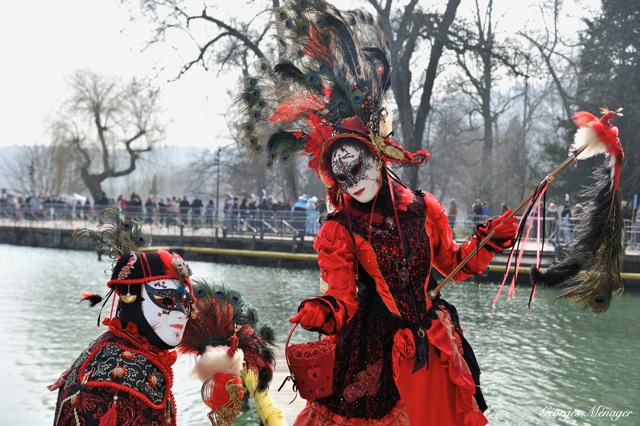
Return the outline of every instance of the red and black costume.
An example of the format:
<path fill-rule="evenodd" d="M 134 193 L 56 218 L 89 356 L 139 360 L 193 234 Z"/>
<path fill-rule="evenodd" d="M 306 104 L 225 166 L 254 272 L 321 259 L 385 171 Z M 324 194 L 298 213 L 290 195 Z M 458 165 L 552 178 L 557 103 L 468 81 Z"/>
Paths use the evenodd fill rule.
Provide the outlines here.
<path fill-rule="evenodd" d="M 118 300 L 115 315 L 102 321 L 109 329 L 88 346 L 72 365 L 55 383 L 48 387 L 51 391 L 59 390 L 53 425 L 76 426 L 145 426 L 176 425 L 176 410 L 172 393 L 173 375 L 172 368 L 177 356 L 172 350 L 182 338 L 181 332 L 192 314 L 191 307 L 194 300 L 189 267 L 180 256 L 163 250 L 151 251 L 138 251 L 139 247 L 150 243 L 151 239 L 141 228 L 139 223 L 125 218 L 120 209 L 106 208 L 99 214 L 105 221 L 95 230 L 84 228 L 74 231 L 74 236 L 91 238 L 98 243 L 98 248 L 114 260 L 111 277 L 107 284 L 110 290 L 102 306 L 116 293 Z M 93 306 L 103 300 L 100 295 L 83 292 L 82 296 Z"/>
<path fill-rule="evenodd" d="M 479 228 L 476 236 L 460 247 L 453 240 L 443 207 L 432 195 L 409 190 L 394 182 L 397 202 L 397 214 L 405 241 L 400 241 L 392 211 L 367 213 L 347 203 L 345 210 L 337 210 L 326 221 L 315 240 L 322 280 L 329 285 L 324 295 L 301 302 L 324 306 L 327 320 L 318 332 L 337 336 L 336 361 L 334 372 L 334 394 L 310 403 L 295 424 L 359 424 L 355 419 L 378 419 L 375 424 L 406 425 L 411 409 L 417 409 L 424 424 L 433 424 L 424 416 L 432 412 L 438 424 L 486 424 L 482 411 L 486 408 L 479 386 L 479 370 L 472 351 L 462 334 L 455 308 L 440 298 L 432 301 L 427 294 L 434 286 L 435 281 L 431 279 L 431 266 L 446 275 L 476 246 L 484 228 Z M 482 272 L 495 253 L 495 248 L 485 246 L 454 278 L 460 280 Z M 441 404 L 454 405 L 454 410 L 444 409 Z M 419 328 L 427 331 L 424 338 L 419 337 Z M 449 412 L 457 413 L 453 419 L 445 418 Z M 402 245 L 407 244 L 408 250 L 403 253 Z M 422 379 L 424 388 L 416 386 Z M 438 395 L 439 391 L 453 394 Z"/>
<path fill-rule="evenodd" d="M 435 288 L 432 266 L 444 274 L 451 272 L 477 247 L 480 239 L 495 230 L 495 236 L 452 278 L 457 281 L 482 272 L 495 253 L 511 245 L 515 232 L 514 220 L 503 217 L 478 227 L 472 240 L 460 246 L 455 243 L 443 207 L 432 195 L 408 190 L 390 170 L 391 165 L 414 166 L 424 164 L 430 156 L 426 150 L 408 151 L 393 139 L 391 116 L 383 100 L 391 84 L 391 58 L 382 20 L 363 10 L 339 10 L 322 0 L 285 3 L 274 12 L 281 59 L 272 67 L 264 60 L 255 76 L 247 77 L 238 98 L 243 110 L 240 144 L 252 155 L 262 156 L 268 168 L 301 152 L 326 188 L 328 202 L 335 209 L 314 239 L 322 278 L 329 287 L 323 295 L 304 301 L 289 321 L 331 336 L 336 342 L 333 394 L 309 403 L 295 422 L 300 425 L 415 425 L 484 424 L 484 401 L 478 386 L 479 368 L 459 326 L 455 308 L 428 291 Z"/>
<path fill-rule="evenodd" d="M 70 368 L 48 389 L 53 390 L 59 389 L 54 425 L 100 425 L 102 419 L 115 402 L 117 417 L 116 425 L 176 425 L 176 414 L 173 396 L 171 392 L 173 379 L 172 366 L 176 359 L 176 352 L 160 349 L 152 345 L 145 337 L 139 334 L 134 322 L 129 322 L 125 329 L 118 318 L 104 319 L 104 323 L 110 329 L 88 346 Z"/>

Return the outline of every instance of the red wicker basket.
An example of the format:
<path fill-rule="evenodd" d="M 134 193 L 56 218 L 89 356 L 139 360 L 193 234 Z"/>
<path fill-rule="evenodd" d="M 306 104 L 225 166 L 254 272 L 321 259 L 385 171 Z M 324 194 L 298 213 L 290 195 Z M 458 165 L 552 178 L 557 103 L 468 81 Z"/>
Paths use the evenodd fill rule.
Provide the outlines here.
<path fill-rule="evenodd" d="M 334 360 L 335 354 L 335 343 L 324 340 L 289 345 L 291 337 L 297 325 L 298 324 L 294 324 L 289 333 L 285 347 L 285 355 L 292 379 L 301 397 L 308 400 L 313 400 L 327 396 L 332 393 Z"/>

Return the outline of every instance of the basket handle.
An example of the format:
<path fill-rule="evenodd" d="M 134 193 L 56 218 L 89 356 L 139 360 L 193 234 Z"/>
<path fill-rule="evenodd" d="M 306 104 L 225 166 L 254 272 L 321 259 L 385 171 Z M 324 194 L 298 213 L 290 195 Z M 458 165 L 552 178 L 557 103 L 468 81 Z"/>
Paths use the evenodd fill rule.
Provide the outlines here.
<path fill-rule="evenodd" d="M 279 392 L 287 381 L 291 380 L 293 384 L 293 389 L 296 394 L 294 398 L 290 403 L 292 403 L 297 397 L 297 386 L 295 381 L 291 373 L 289 358 L 287 354 L 287 350 L 289 346 L 290 340 L 293 333 L 298 324 L 299 323 L 294 323 L 289 332 L 285 344 L 285 361 L 286 359 L 288 369 L 290 373 L 284 380 L 278 389 Z"/>
<path fill-rule="evenodd" d="M 290 366 L 288 354 L 288 350 L 287 350 L 289 346 L 290 340 L 295 329 L 298 325 L 300 323 L 294 323 L 289 332 L 286 340 L 285 347 L 285 360 L 286 360 L 289 371 L 290 371 Z"/>

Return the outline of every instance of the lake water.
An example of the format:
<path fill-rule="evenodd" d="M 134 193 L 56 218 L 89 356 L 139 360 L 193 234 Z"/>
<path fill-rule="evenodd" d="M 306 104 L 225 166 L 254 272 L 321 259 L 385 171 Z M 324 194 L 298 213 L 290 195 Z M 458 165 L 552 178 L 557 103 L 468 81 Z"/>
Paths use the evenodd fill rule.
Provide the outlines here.
<path fill-rule="evenodd" d="M 514 300 L 502 299 L 496 308 L 490 307 L 498 285 L 484 285 L 479 288 L 471 282 L 447 284 L 443 292 L 444 298 L 457 306 L 467 338 L 473 346 L 483 371 L 482 385 L 489 408 L 486 414 L 491 424 L 502 425 L 640 425 L 640 343 L 639 310 L 640 294 L 627 294 L 614 300 L 608 312 L 600 316 L 595 316 L 563 301 L 553 302 L 558 290 L 540 289 L 532 309 L 526 309 L 529 288 L 521 288 Z M 0 312 L 0 426 L 52 425 L 57 392 L 48 392 L 46 385 L 53 383 L 91 341 L 105 330 L 104 326 L 96 327 L 98 309 L 76 304 L 81 290 L 105 293 L 107 277 L 103 273 L 110 265 L 109 259 L 98 260 L 94 253 L 0 245 L 0 292 L 4 308 Z M 261 319 L 275 327 L 278 342 L 284 342 L 288 328 L 287 318 L 294 313 L 301 299 L 317 293 L 319 281 L 316 270 L 291 270 L 199 262 L 189 262 L 195 275 L 212 277 L 243 293 L 246 299 L 257 308 Z M 193 361 L 185 357 L 176 363 L 174 393 L 178 403 L 178 425 L 208 425 L 205 408 L 199 397 L 200 383 L 187 377 Z M 243 413 L 236 424 L 257 425 L 255 416 Z M 272 383 L 271 390 L 275 393 L 280 384 Z"/>

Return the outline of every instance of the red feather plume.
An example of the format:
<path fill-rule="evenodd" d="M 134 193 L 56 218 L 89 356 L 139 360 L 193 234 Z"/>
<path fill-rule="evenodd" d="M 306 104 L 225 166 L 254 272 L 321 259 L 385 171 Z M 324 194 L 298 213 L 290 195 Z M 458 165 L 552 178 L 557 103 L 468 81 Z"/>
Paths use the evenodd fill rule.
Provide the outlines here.
<path fill-rule="evenodd" d="M 208 346 L 217 347 L 229 347 L 229 351 L 240 348 L 243 352 L 246 369 L 254 371 L 258 379 L 258 391 L 266 390 L 273 376 L 273 371 L 275 364 L 275 356 L 272 348 L 274 336 L 273 330 L 267 326 L 258 324 L 257 314 L 254 308 L 246 302 L 241 294 L 205 279 L 193 279 L 193 285 L 196 298 L 195 309 L 198 316 L 188 322 L 181 342 L 178 347 L 179 352 L 197 356 L 202 355 Z"/>

